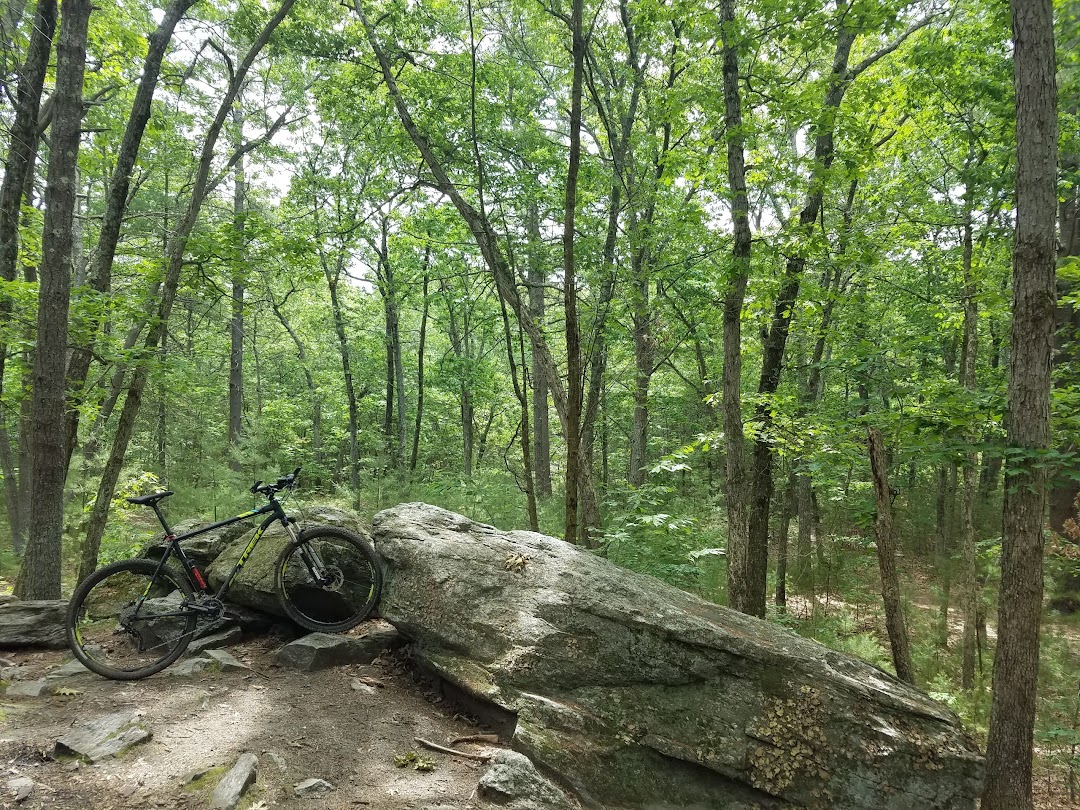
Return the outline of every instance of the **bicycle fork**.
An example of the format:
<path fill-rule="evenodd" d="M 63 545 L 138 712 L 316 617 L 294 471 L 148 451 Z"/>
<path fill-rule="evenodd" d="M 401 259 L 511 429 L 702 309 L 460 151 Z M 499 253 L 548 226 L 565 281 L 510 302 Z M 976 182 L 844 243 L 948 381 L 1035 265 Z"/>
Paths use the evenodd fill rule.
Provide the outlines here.
<path fill-rule="evenodd" d="M 304 543 L 300 548 L 300 556 L 314 581 L 321 587 L 325 587 L 331 584 L 335 579 L 327 573 L 327 567 L 314 547 L 309 543 Z M 291 523 L 286 525 L 286 529 L 293 542 L 297 542 L 299 537 Z"/>

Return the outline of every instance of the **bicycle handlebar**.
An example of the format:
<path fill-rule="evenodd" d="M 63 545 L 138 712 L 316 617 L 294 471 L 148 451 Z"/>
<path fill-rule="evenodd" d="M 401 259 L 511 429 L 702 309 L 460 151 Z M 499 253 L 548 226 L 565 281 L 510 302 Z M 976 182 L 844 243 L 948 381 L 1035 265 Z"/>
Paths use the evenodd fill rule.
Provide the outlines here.
<path fill-rule="evenodd" d="M 255 482 L 249 491 L 253 494 L 263 494 L 270 498 L 275 493 L 286 489 L 290 489 L 295 485 L 296 479 L 300 472 L 301 467 L 297 467 L 292 473 L 282 476 L 273 484 L 265 484 L 260 480 Z"/>

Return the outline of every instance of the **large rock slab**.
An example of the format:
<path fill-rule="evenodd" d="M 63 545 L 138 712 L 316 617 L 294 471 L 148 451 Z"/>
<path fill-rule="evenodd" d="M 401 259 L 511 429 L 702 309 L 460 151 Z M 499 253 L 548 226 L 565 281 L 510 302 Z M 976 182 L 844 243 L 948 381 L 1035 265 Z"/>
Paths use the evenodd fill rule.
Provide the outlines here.
<path fill-rule="evenodd" d="M 226 548 L 240 537 L 254 530 L 255 526 L 254 521 L 246 520 L 215 529 L 199 536 L 180 542 L 184 551 L 200 568 L 204 568 L 214 561 Z M 172 527 L 173 533 L 178 536 L 197 529 L 214 521 L 195 518 L 184 520 Z M 139 555 L 155 559 L 160 557 L 165 545 L 158 539 L 144 546 Z"/>
<path fill-rule="evenodd" d="M 284 616 L 274 585 L 275 562 L 290 538 L 279 523 L 274 523 L 266 531 L 228 592 L 228 601 L 276 616 Z M 329 506 L 304 507 L 303 513 L 298 515 L 300 528 L 322 525 L 338 526 L 352 531 L 364 537 L 370 536 L 363 519 L 357 514 Z M 243 553 L 253 534 L 254 529 L 233 540 L 207 570 L 209 585 L 216 590 L 230 574 L 236 562 Z"/>
<path fill-rule="evenodd" d="M 953 714 L 918 691 L 870 665 L 794 635 L 777 626 L 707 602 L 648 577 L 629 572 L 575 546 L 531 532 L 503 532 L 429 505 L 405 504 L 377 514 L 372 532 L 388 570 L 380 612 L 415 642 L 416 657 L 471 698 L 499 708 L 515 722 L 512 744 L 543 769 L 559 774 L 588 806 L 631 808 L 810 808 L 900 810 L 913 807 L 970 810 L 982 786 L 982 759 Z"/>
<path fill-rule="evenodd" d="M 23 600 L 11 599 L 0 604 L 0 648 L 32 646 L 56 649 L 67 647 L 64 619 L 67 607 L 67 600 Z"/>
<path fill-rule="evenodd" d="M 56 741 L 55 752 L 58 756 L 77 756 L 95 763 L 103 759 L 119 755 L 131 747 L 150 738 L 152 733 L 139 724 L 139 715 L 134 712 L 119 712 L 98 718 L 74 728 Z"/>

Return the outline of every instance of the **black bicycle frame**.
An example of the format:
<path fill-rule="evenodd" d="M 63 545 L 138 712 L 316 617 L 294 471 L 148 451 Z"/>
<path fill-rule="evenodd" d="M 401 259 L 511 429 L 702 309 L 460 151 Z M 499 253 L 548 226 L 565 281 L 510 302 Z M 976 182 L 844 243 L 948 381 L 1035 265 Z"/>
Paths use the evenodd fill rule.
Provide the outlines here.
<path fill-rule="evenodd" d="M 166 549 L 151 580 L 151 584 L 156 580 L 170 556 L 175 554 L 180 561 L 191 585 L 202 594 L 210 594 L 208 584 L 194 562 L 184 551 L 180 542 L 259 515 L 268 515 L 257 529 L 229 575 L 224 581 L 216 593 L 212 595 L 214 599 L 220 600 L 242 569 L 267 528 L 276 521 L 280 521 L 287 531 L 289 520 L 279 502 L 272 498 L 266 505 L 178 536 L 173 534 L 155 502 L 152 506 L 166 532 Z M 164 616 L 173 614 L 160 614 Z"/>

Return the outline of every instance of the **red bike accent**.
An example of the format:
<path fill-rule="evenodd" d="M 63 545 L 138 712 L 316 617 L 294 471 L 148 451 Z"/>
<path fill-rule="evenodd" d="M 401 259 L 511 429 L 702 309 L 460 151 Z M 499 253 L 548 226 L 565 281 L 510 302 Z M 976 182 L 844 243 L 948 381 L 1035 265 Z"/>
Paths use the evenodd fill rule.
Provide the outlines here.
<path fill-rule="evenodd" d="M 207 586 L 205 581 L 200 571 L 196 568 L 192 568 L 192 572 L 197 582 L 201 589 L 206 590 Z"/>

